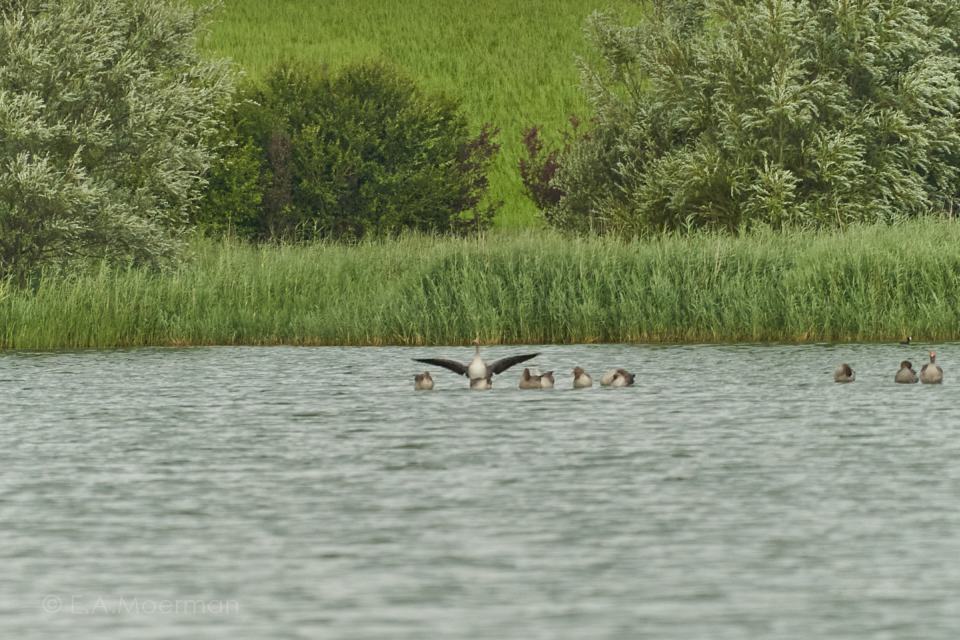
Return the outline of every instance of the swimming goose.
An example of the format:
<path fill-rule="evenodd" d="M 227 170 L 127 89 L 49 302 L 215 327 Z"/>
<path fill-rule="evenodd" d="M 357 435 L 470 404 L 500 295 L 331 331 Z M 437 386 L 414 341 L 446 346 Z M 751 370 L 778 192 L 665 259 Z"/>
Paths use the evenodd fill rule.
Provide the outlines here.
<path fill-rule="evenodd" d="M 555 385 L 555 381 L 553 371 L 548 371 L 540 376 L 540 384 L 542 389 L 552 389 Z"/>
<path fill-rule="evenodd" d="M 936 355 L 934 351 L 929 352 L 930 362 L 922 366 L 920 374 L 920 382 L 926 384 L 941 384 L 943 380 L 943 373 L 942 369 L 935 361 Z"/>
<path fill-rule="evenodd" d="M 855 374 L 851 367 L 847 364 L 843 363 L 836 368 L 834 372 L 834 380 L 838 383 L 849 383 L 855 381 Z"/>
<path fill-rule="evenodd" d="M 485 378 L 471 379 L 470 382 L 470 390 L 487 390 L 492 389 L 492 374 L 488 374 Z"/>
<path fill-rule="evenodd" d="M 910 345 L 912 341 L 912 336 L 908 335 L 904 340 L 899 343 L 901 345 Z"/>
<path fill-rule="evenodd" d="M 634 375 L 618 370 L 613 377 L 609 386 L 613 388 L 625 387 L 633 385 L 634 379 Z"/>
<path fill-rule="evenodd" d="M 425 372 L 415 375 L 415 390 L 431 390 L 435 387 L 430 373 L 425 371 Z"/>
<path fill-rule="evenodd" d="M 908 384 L 917 383 L 919 380 L 916 373 L 913 369 L 911 361 L 903 361 L 900 363 L 900 367 L 895 376 L 895 383 Z"/>
<path fill-rule="evenodd" d="M 541 376 L 536 376 L 532 375 L 529 368 L 524 368 L 519 385 L 519 389 L 541 389 Z"/>
<path fill-rule="evenodd" d="M 618 368 L 606 371 L 600 381 L 602 386 L 613 386 L 613 383 L 617 376 L 622 377 L 622 381 L 615 386 L 629 386 L 633 385 L 635 379 L 635 375 L 630 373 L 622 368 Z"/>
<path fill-rule="evenodd" d="M 495 361 L 488 365 L 482 358 L 480 354 L 480 343 L 478 338 L 473 341 L 475 348 L 475 354 L 472 360 L 466 365 L 452 360 L 439 358 L 414 358 L 415 361 L 442 367 L 469 378 L 471 382 L 471 388 L 473 388 L 473 381 L 485 379 L 492 375 L 502 373 L 514 365 L 536 357 L 539 353 L 528 354 L 506 357 Z"/>
<path fill-rule="evenodd" d="M 529 368 L 525 368 L 522 375 L 519 385 L 519 389 L 545 389 L 554 387 L 554 378 L 552 370 L 541 375 L 532 375 Z"/>
<path fill-rule="evenodd" d="M 593 383 L 592 378 L 579 366 L 573 369 L 574 378 L 573 383 L 573 388 L 575 389 L 591 387 Z"/>

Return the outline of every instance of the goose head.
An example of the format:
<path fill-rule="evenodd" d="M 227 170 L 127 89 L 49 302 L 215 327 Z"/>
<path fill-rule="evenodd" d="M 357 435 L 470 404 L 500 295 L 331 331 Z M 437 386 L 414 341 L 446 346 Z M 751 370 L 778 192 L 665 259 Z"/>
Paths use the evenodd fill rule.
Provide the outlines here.
<path fill-rule="evenodd" d="M 900 368 L 903 369 L 907 369 L 911 371 L 913 371 L 912 364 L 912 362 L 908 361 L 905 360 L 900 363 Z"/>
<path fill-rule="evenodd" d="M 933 364 L 935 363 L 936 355 L 935 351 L 930 351 L 929 353 L 930 363 Z"/>

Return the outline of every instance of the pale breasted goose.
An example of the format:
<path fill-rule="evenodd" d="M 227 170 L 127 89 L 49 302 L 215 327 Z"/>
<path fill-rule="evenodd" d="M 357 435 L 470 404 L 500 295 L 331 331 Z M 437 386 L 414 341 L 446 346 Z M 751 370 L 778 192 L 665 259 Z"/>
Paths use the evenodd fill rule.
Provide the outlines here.
<path fill-rule="evenodd" d="M 834 372 L 834 381 L 838 383 L 849 383 L 855 381 L 855 374 L 851 367 L 847 364 L 843 363 L 836 368 Z"/>
<path fill-rule="evenodd" d="M 943 371 L 941 367 L 935 363 L 936 355 L 932 350 L 929 354 L 930 361 L 921 368 L 920 376 L 920 382 L 926 384 L 941 384 L 943 381 Z"/>
<path fill-rule="evenodd" d="M 425 372 L 415 375 L 415 390 L 432 390 L 434 387 L 434 383 L 430 373 L 425 371 Z"/>

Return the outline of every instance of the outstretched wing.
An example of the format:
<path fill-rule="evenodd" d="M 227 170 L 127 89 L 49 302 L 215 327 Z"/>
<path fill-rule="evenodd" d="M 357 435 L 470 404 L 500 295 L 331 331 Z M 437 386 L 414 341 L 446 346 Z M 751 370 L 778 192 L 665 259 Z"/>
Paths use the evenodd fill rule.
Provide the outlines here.
<path fill-rule="evenodd" d="M 458 362 L 446 359 L 423 358 L 425 359 L 414 359 L 415 361 L 445 368 L 458 374 L 466 376 L 468 371 L 468 366 Z"/>
<path fill-rule="evenodd" d="M 515 365 L 533 358 L 539 355 L 539 353 L 535 353 L 531 354 L 527 354 L 507 357 L 494 361 L 492 364 L 488 365 L 488 369 L 494 374 L 498 374 L 503 372 Z"/>

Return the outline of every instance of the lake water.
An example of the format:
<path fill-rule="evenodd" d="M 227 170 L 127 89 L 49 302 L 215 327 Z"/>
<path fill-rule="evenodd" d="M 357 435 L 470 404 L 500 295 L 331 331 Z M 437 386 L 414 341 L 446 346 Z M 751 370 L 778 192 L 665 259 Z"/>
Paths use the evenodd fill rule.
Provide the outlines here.
<path fill-rule="evenodd" d="M 434 367 L 435 392 L 412 391 L 417 356 L 470 359 L 470 348 L 200 348 L 0 355 L 0 638 L 146 639 L 153 638 L 544 639 L 957 638 L 960 626 L 960 345 L 936 345 L 946 375 L 943 387 L 892 384 L 900 359 L 923 362 L 926 346 L 539 347 L 536 366 L 559 370 L 555 391 L 516 390 L 522 366 L 499 377 L 493 391 L 468 391 L 464 379 Z M 604 368 L 620 364 L 639 373 L 635 388 L 569 390 L 574 364 L 598 376 Z M 832 369 L 845 360 L 858 372 L 854 385 L 833 384 Z M 522 346 L 488 349 L 489 358 L 526 351 Z"/>

